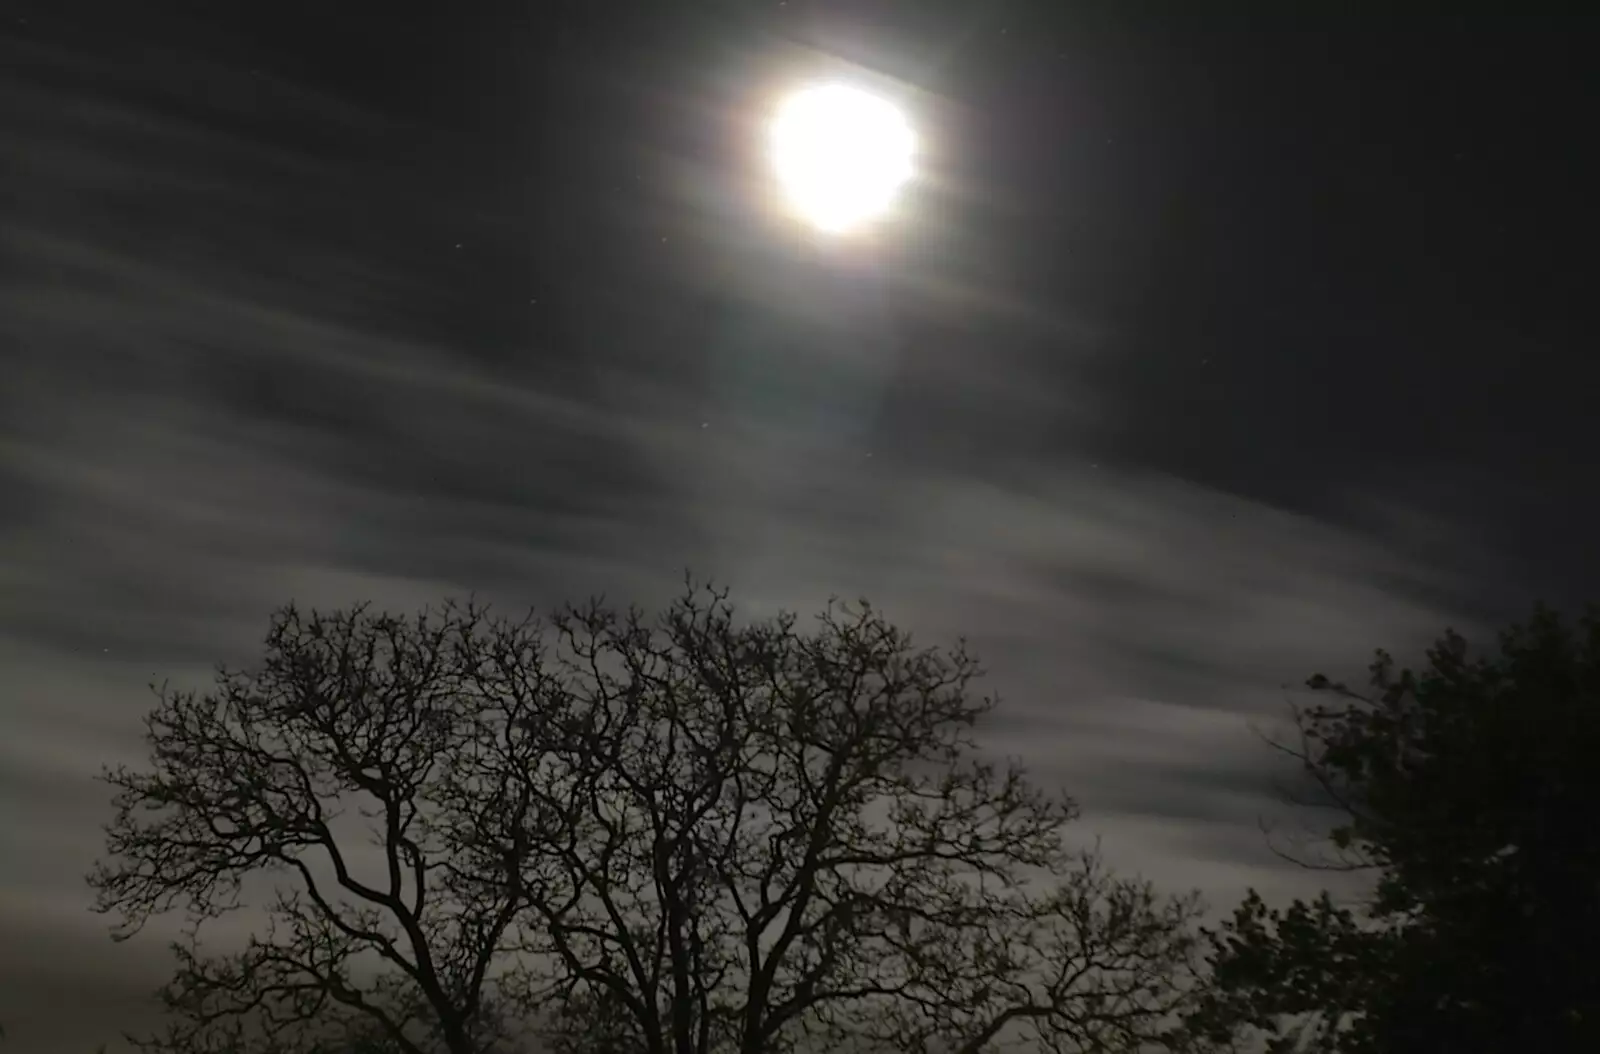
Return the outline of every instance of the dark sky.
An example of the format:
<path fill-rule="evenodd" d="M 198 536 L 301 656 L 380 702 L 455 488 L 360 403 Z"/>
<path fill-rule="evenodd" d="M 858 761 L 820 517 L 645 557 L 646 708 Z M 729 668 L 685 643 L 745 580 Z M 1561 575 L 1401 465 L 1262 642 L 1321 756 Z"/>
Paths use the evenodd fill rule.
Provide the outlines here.
<path fill-rule="evenodd" d="M 1449 624 L 1477 633 L 1543 599 L 1566 605 L 1594 598 L 1594 248 L 1600 244 L 1594 22 L 1206 17 L 1074 3 L 657 3 L 651 4 L 16 3 L 0 31 L 0 1016 L 23 1051 L 66 1054 L 145 1020 L 139 1001 L 166 969 L 156 938 L 112 948 L 81 884 L 106 810 L 91 775 L 100 763 L 134 758 L 151 675 L 198 683 L 215 660 L 248 661 L 276 604 L 371 601 L 403 609 L 471 590 L 514 606 L 598 593 L 655 603 L 691 568 L 729 584 L 746 610 L 814 609 L 831 593 L 868 597 L 929 641 L 971 636 L 1007 701 L 990 739 L 1077 795 L 1115 863 L 1225 904 L 1252 882 L 1279 897 L 1307 887 L 1265 850 L 1256 819 L 1275 814 L 1268 760 L 1248 725 L 1281 714 L 1285 683 L 1359 668 L 1374 646 L 1410 650 Z M 926 145 L 901 217 L 863 242 L 831 243 L 774 220 L 758 147 L 765 108 L 782 85 L 830 75 L 862 78 L 905 102 Z"/>

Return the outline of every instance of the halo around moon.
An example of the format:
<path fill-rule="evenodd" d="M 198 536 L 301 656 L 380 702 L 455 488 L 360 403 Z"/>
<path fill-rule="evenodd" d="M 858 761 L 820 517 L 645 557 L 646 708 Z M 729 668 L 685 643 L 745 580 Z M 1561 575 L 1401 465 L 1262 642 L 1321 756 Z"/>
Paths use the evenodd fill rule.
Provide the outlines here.
<path fill-rule="evenodd" d="M 844 84 L 826 84 L 797 90 L 781 100 L 770 126 L 769 156 L 777 180 L 790 207 L 801 218 L 823 231 L 843 234 L 885 214 L 912 173 L 916 138 L 904 114 L 887 99 Z"/>

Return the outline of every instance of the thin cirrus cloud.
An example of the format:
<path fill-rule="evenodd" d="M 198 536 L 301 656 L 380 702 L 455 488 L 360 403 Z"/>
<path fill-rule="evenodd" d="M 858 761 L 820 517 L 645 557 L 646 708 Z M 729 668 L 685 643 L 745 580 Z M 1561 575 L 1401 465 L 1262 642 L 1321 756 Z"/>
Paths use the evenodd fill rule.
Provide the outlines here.
<path fill-rule="evenodd" d="M 19 75 L 5 117 L 26 115 L 3 148 L 34 205 L 0 219 L 0 342 L 7 359 L 0 428 L 0 933 L 0 1014 L 20 1044 L 42 1053 L 82 1049 L 130 1024 L 163 963 L 152 943 L 107 947 L 79 877 L 95 856 L 105 798 L 89 778 L 101 763 L 135 759 L 150 677 L 200 683 L 214 661 L 248 662 L 272 608 L 286 601 L 412 608 L 469 590 L 511 607 L 604 594 L 651 603 L 667 598 L 685 567 L 731 585 L 746 611 L 814 610 L 831 595 L 865 596 L 928 642 L 969 636 L 1004 701 L 988 740 L 1076 794 L 1113 860 L 1175 888 L 1201 887 L 1221 903 L 1253 883 L 1282 893 L 1306 887 L 1267 853 L 1254 821 L 1271 810 L 1271 763 L 1248 726 L 1282 711 L 1281 687 L 1329 664 L 1357 664 L 1373 645 L 1414 646 L 1450 620 L 1437 601 L 1454 583 L 1367 536 L 1171 478 L 1047 455 L 1037 439 L 1052 412 L 1093 422 L 1092 394 L 1038 395 L 1051 367 L 1001 349 L 963 360 L 949 337 L 919 366 L 907 340 L 889 341 L 842 362 L 825 326 L 785 346 L 795 361 L 752 369 L 739 315 L 699 329 L 708 346 L 596 349 L 598 383 L 541 384 L 534 371 L 502 373 L 447 341 L 408 335 L 399 308 L 426 283 L 294 214 L 333 215 L 358 179 L 304 151 L 75 85 L 70 62 L 57 79 Z M 1015 443 L 977 459 L 952 456 L 954 440 L 923 421 L 896 442 L 878 424 L 907 410 L 905 391 L 920 392 L 970 426 L 968 443 Z M 791 400 L 787 415 L 745 412 L 780 366 L 796 379 L 830 369 L 838 388 Z M 378 118 L 275 84 L 276 113 L 315 112 L 321 128 L 371 131 Z M 863 300 L 856 314 L 892 336 L 909 324 Z M 750 280 L 749 302 L 772 301 L 779 286 Z M 250 91 L 247 74 L 216 70 L 214 82 Z M 923 270 L 906 279 L 911 288 L 953 281 Z M 970 295 L 973 311 L 1002 298 Z"/>

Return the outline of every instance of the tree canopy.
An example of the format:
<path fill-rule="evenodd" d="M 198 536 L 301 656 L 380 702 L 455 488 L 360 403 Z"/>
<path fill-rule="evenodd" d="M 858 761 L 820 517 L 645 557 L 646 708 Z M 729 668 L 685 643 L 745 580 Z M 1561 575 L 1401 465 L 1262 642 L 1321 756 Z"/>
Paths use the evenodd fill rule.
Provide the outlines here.
<path fill-rule="evenodd" d="M 776 1054 L 809 1046 L 973 1054 L 1018 1036 L 1047 1051 L 1130 1051 L 1181 1038 L 1172 1026 L 1193 1007 L 1196 903 L 1108 873 L 1096 854 L 1065 837 L 1076 805 L 1033 785 L 1018 766 L 986 760 L 972 736 L 995 702 L 971 691 L 979 667 L 964 649 L 921 648 L 868 605 L 831 605 L 808 627 L 792 615 L 742 622 L 722 591 L 690 587 L 658 617 L 595 602 L 542 617 L 503 618 L 470 601 L 404 618 L 358 608 L 324 614 L 287 607 L 272 617 L 262 662 L 247 670 L 222 670 L 204 693 L 161 687 L 148 723 L 149 764 L 106 773 L 117 794 L 104 857 L 89 879 L 124 937 L 169 911 L 193 920 L 164 993 L 172 1031 L 143 1041 L 150 1051 L 379 1050 L 417 1054 L 513 1051 L 533 1032 L 556 1049 L 679 1054 Z M 254 925 L 235 943 L 215 923 L 238 908 Z"/>
<path fill-rule="evenodd" d="M 1356 691 L 1318 675 L 1308 685 L 1331 701 L 1296 712 L 1298 737 L 1285 745 L 1340 818 L 1330 837 L 1341 858 L 1332 866 L 1372 869 L 1377 882 L 1369 903 L 1342 908 L 1328 895 L 1275 910 L 1253 893 L 1209 940 L 1217 987 L 1196 1019 L 1222 1036 L 1247 1023 L 1273 1034 L 1278 1048 L 1377 1053 L 1600 1050 L 1600 827 L 1594 822 L 1600 784 L 1593 773 L 1600 754 L 1600 622 L 1593 613 L 1573 624 L 1544 609 L 1501 634 L 1496 651 L 1475 656 L 1462 637 L 1450 631 L 1429 651 L 1422 671 L 1397 670 L 1391 655 L 1380 651 L 1371 668 L 1371 691 Z"/>

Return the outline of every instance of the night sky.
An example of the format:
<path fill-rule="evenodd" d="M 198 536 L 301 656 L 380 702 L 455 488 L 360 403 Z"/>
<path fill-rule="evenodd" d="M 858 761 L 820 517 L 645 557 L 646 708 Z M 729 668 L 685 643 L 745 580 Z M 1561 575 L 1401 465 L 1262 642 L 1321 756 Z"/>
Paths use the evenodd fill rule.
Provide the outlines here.
<path fill-rule="evenodd" d="M 588 596 L 659 604 L 690 570 L 728 585 L 744 611 L 815 610 L 831 594 L 867 597 L 929 644 L 969 636 L 1005 701 L 987 742 L 1077 795 L 1113 863 L 1226 906 L 1251 883 L 1280 898 L 1318 880 L 1273 858 L 1257 820 L 1287 815 L 1272 795 L 1272 760 L 1250 727 L 1275 720 L 1306 675 L 1357 672 L 1377 645 L 1408 655 L 1450 624 L 1478 637 L 1542 599 L 1564 607 L 1597 598 L 1593 332 L 1599 225 L 1594 22 L 1209 17 L 1056 2 L 452 4 L 9 2 L 0 32 L 0 1013 L 20 1051 L 76 1054 L 150 1019 L 140 1001 L 168 972 L 159 937 L 111 946 L 80 877 L 99 850 L 100 763 L 137 759 L 151 676 L 200 685 L 215 661 L 249 662 L 277 605 L 372 602 L 401 610 L 473 591 L 509 609 Z M 866 80 L 904 103 L 924 140 L 922 170 L 895 219 L 864 239 L 831 241 L 775 219 L 759 143 L 773 91 L 838 74 Z"/>

